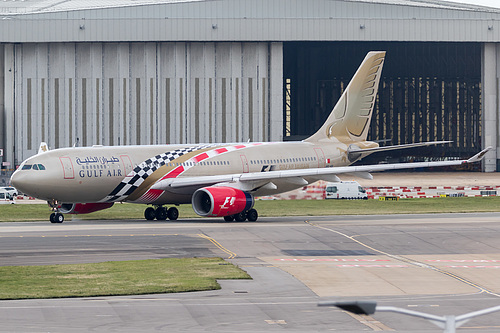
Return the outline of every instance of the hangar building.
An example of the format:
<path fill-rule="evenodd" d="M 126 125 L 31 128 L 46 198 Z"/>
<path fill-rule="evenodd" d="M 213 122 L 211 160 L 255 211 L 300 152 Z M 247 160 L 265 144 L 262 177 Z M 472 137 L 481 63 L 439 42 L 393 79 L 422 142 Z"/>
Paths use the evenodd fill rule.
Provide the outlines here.
<path fill-rule="evenodd" d="M 12 168 L 36 152 L 41 141 L 46 141 L 51 148 L 79 145 L 117 145 L 285 140 L 303 138 L 319 128 L 367 52 L 371 50 L 388 50 L 371 131 L 371 140 L 391 139 L 391 144 L 438 140 L 453 140 L 451 146 L 430 149 L 431 158 L 450 158 L 467 157 L 486 146 L 494 146 L 483 163 L 483 171 L 493 172 L 500 166 L 499 116 L 500 104 L 498 82 L 500 74 L 500 10 L 432 0 L 123 0 L 108 1 L 88 0 L 5 0 L 0 5 L 0 146 L 3 150 L 3 169 Z"/>

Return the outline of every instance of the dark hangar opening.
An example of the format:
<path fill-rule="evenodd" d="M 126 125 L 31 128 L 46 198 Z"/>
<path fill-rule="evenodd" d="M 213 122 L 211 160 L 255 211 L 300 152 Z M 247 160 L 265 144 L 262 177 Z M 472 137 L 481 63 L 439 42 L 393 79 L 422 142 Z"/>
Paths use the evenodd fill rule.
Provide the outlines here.
<path fill-rule="evenodd" d="M 376 156 L 377 160 L 384 158 L 403 161 L 428 157 L 439 159 L 446 157 L 467 158 L 481 150 L 481 43 L 365 42 L 286 42 L 284 46 L 284 140 L 302 139 L 314 133 L 323 123 L 368 51 L 375 50 L 383 50 L 387 52 L 369 136 L 370 140 L 392 139 L 388 144 L 392 145 L 426 141 L 451 140 L 451 144 L 401 151 L 391 156 Z"/>

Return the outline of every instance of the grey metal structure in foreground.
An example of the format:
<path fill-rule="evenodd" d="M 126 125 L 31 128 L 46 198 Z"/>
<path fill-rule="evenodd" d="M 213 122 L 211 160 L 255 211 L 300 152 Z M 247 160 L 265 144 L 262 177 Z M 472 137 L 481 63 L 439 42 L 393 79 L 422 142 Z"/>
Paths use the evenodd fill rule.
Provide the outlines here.
<path fill-rule="evenodd" d="M 349 312 L 357 314 L 370 315 L 376 312 L 393 312 L 426 319 L 433 323 L 444 330 L 443 333 L 455 333 L 457 328 L 461 326 L 472 318 L 479 316 L 488 314 L 493 312 L 500 311 L 500 306 L 496 306 L 473 312 L 457 316 L 453 315 L 439 316 L 405 309 L 391 306 L 377 306 L 377 303 L 373 301 L 353 301 L 351 302 L 322 302 L 318 303 L 318 306 L 334 306 Z"/>

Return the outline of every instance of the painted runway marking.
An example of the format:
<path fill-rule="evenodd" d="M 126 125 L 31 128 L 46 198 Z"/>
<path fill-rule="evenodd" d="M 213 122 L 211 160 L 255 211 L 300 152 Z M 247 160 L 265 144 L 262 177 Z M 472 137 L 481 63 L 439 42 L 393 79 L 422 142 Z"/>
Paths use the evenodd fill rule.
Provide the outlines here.
<path fill-rule="evenodd" d="M 477 265 L 448 265 L 450 266 L 445 266 L 443 267 L 452 268 L 465 268 L 469 269 L 470 268 L 474 268 L 478 269 L 478 268 L 482 269 L 486 269 L 490 268 L 495 269 L 500 269 L 500 266 L 495 266 Z"/>
<path fill-rule="evenodd" d="M 374 331 L 393 331 L 395 330 L 387 326 L 379 321 L 376 320 L 372 317 L 368 315 L 360 315 L 352 313 L 347 311 L 342 311 L 353 318 L 363 325 L 365 325 Z"/>
<path fill-rule="evenodd" d="M 398 264 L 392 265 L 368 265 L 353 264 L 351 265 L 345 264 L 341 265 L 334 265 L 335 267 L 346 268 L 360 268 L 358 267 L 367 268 L 407 268 L 410 266 L 406 265 L 396 265 Z"/>
<path fill-rule="evenodd" d="M 199 237 L 208 240 L 221 250 L 229 255 L 230 256 L 226 259 L 234 259 L 237 255 L 237 254 L 229 250 L 224 247 L 218 242 L 214 239 L 206 235 L 202 234 L 198 234 Z"/>
<path fill-rule="evenodd" d="M 491 260 L 473 259 L 464 260 L 460 259 L 456 259 L 444 260 L 437 259 L 433 260 L 425 260 L 428 262 L 452 262 L 463 263 L 467 262 L 476 263 L 493 263 L 500 262 L 500 260 Z"/>
<path fill-rule="evenodd" d="M 74 237 L 146 237 L 169 236 L 178 236 L 182 234 L 132 234 L 101 235 L 97 234 L 95 235 L 43 235 L 21 236 L 0 236 L 0 238 L 58 238 L 65 237 L 63 238 Z M 186 235 L 188 236 L 192 236 L 192 234 L 190 235 Z"/>
<path fill-rule="evenodd" d="M 281 259 L 276 259 L 274 260 L 281 261 L 293 261 L 302 262 L 300 261 L 309 262 L 372 262 L 387 261 L 391 261 L 388 259 L 357 259 L 359 258 L 351 259 L 345 259 L 323 258 L 313 258 L 309 259 L 303 258 L 296 259 L 298 258 L 279 258 Z"/>
<path fill-rule="evenodd" d="M 298 258 L 280 258 L 273 260 L 284 262 L 337 262 L 365 262 L 368 264 L 344 264 L 330 265 L 334 267 L 345 268 L 406 268 L 410 267 L 409 265 L 397 264 L 369 264 L 375 262 L 387 262 L 392 260 L 386 259 L 362 259 L 358 258 L 348 259 L 324 258 L 314 258 L 308 259 Z"/>
<path fill-rule="evenodd" d="M 277 324 L 281 325 L 285 325 L 287 324 L 285 320 L 265 320 L 266 323 L 272 325 Z"/>

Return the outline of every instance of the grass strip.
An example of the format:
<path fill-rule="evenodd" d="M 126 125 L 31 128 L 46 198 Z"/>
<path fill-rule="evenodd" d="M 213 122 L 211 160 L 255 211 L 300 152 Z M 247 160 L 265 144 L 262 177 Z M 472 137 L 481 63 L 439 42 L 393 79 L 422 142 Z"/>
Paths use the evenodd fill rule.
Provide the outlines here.
<path fill-rule="evenodd" d="M 261 200 L 256 201 L 255 207 L 258 211 L 260 216 L 309 216 L 332 215 L 367 215 L 390 214 L 435 213 L 461 213 L 484 212 L 500 212 L 500 197 L 495 195 L 490 197 L 456 197 L 401 199 L 397 201 L 360 200 L 275 200 L 271 201 Z M 147 205 L 127 204 L 115 204 L 112 208 L 85 215 L 65 215 L 66 220 L 108 220 L 121 219 L 144 220 L 144 211 Z M 46 205 L 38 204 L 21 204 L 17 205 L 0 205 L 0 222 L 33 221 L 48 220 L 50 212 Z M 183 205 L 179 207 L 180 219 L 198 217 L 189 205 Z"/>
<path fill-rule="evenodd" d="M 145 260 L 108 262 L 87 264 L 33 266 L 0 266 L 0 299 L 26 299 L 80 297 L 133 295 L 200 291 L 221 289 L 216 279 L 250 279 L 249 275 L 237 267 L 219 258 L 170 258 Z"/>

